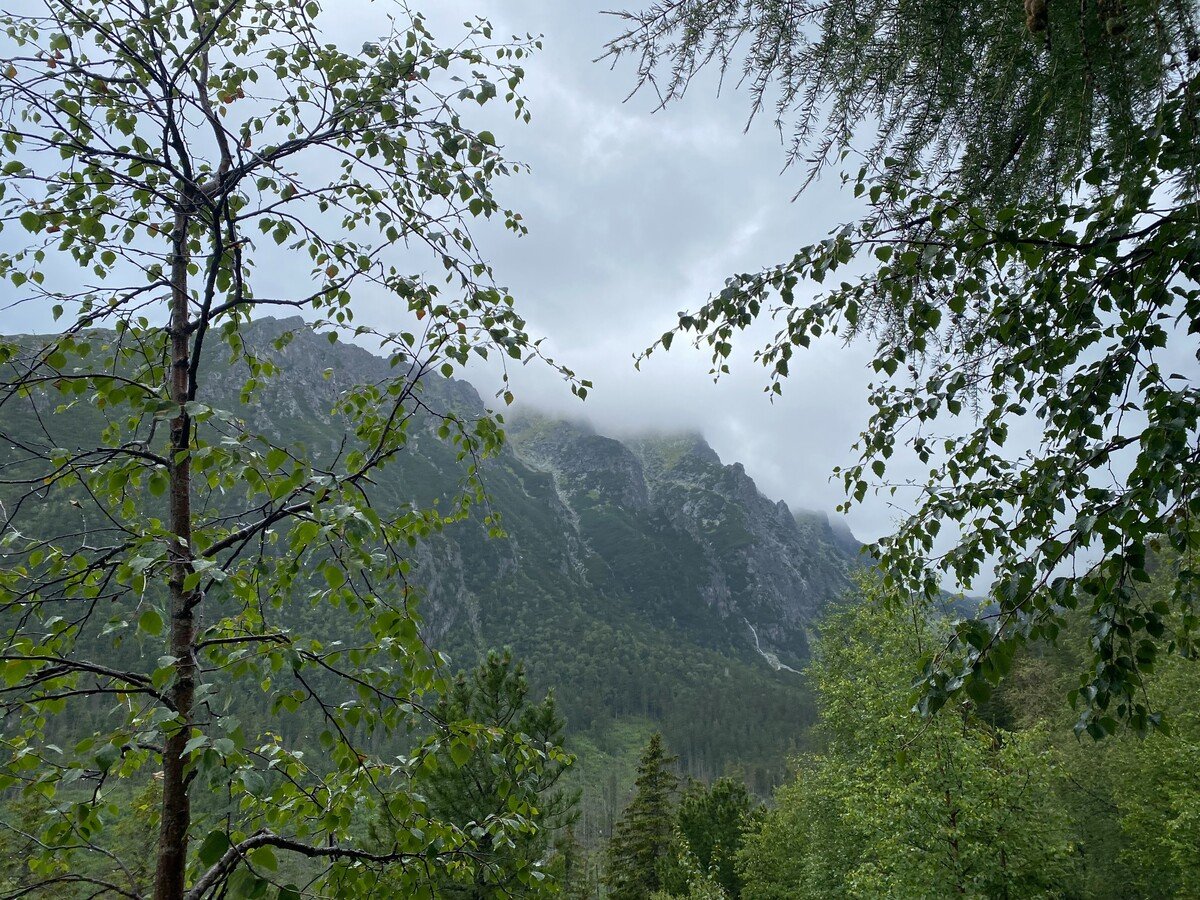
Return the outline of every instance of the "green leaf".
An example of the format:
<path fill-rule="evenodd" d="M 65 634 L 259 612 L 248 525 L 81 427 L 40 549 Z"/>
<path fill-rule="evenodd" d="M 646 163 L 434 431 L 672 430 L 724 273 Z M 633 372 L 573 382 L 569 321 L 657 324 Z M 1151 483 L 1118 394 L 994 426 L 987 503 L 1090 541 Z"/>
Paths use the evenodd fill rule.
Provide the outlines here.
<path fill-rule="evenodd" d="M 266 783 L 262 775 L 253 769 L 243 769 L 239 774 L 239 779 L 247 791 L 251 796 L 258 797 L 262 795 L 265 789 Z"/>
<path fill-rule="evenodd" d="M 183 751 L 185 755 L 189 754 L 203 746 L 207 745 L 209 738 L 205 735 L 198 735 L 193 737 L 186 743 Z"/>
<path fill-rule="evenodd" d="M 169 477 L 166 472 L 156 468 L 151 474 L 148 480 L 148 486 L 152 495 L 157 496 L 162 496 L 166 491 L 169 486 Z"/>
<path fill-rule="evenodd" d="M 330 589 L 335 590 L 343 586 L 346 582 L 346 575 L 342 568 L 334 563 L 327 563 L 323 568 L 323 574 L 326 582 Z"/>
<path fill-rule="evenodd" d="M 34 663 L 28 660 L 18 659 L 5 661 L 2 664 L 5 682 L 9 687 L 14 686 L 23 680 L 35 668 Z"/>
<path fill-rule="evenodd" d="M 197 857 L 203 866 L 211 866 L 218 862 L 224 854 L 232 845 L 227 834 L 219 830 L 215 830 L 208 833 L 197 851 Z"/>
<path fill-rule="evenodd" d="M 293 542 L 296 546 L 301 547 L 308 545 L 320 535 L 320 527 L 316 522 L 308 521 L 302 521 L 293 528 L 292 535 Z"/>
<path fill-rule="evenodd" d="M 230 756 L 235 752 L 236 746 L 235 742 L 229 738 L 223 737 L 213 741 L 213 747 L 222 757 L 226 758 Z"/>
<path fill-rule="evenodd" d="M 268 845 L 256 848 L 248 854 L 251 863 L 255 866 L 262 869 L 273 872 L 278 870 L 278 861 L 273 847 Z"/>
<path fill-rule="evenodd" d="M 155 636 L 162 634 L 164 626 L 163 618 L 156 608 L 151 607 L 143 611 L 138 621 L 138 626 L 139 630 Z"/>
<path fill-rule="evenodd" d="M 119 759 L 121 755 L 121 749 L 112 743 L 107 743 L 97 753 L 94 758 L 97 767 L 103 772 L 107 772 Z"/>
<path fill-rule="evenodd" d="M 472 755 L 472 748 L 468 743 L 460 739 L 455 739 L 451 741 L 449 752 L 452 760 L 458 768 L 462 768 L 470 759 Z"/>
<path fill-rule="evenodd" d="M 966 694 L 977 704 L 983 704 L 989 699 L 992 693 L 992 686 L 980 674 L 974 677 L 967 679 L 965 686 Z"/>

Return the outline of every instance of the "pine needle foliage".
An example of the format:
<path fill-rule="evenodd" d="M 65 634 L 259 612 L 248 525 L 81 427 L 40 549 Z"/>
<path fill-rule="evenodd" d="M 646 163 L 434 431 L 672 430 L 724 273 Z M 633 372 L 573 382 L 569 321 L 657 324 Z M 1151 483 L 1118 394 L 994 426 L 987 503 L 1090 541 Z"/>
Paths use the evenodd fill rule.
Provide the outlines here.
<path fill-rule="evenodd" d="M 674 796 L 679 781 L 672 768 L 675 758 L 669 755 L 661 736 L 657 732 L 651 738 L 639 763 L 634 796 L 615 829 L 609 848 L 609 869 L 606 880 L 611 900 L 639 900 L 662 888 L 661 867 L 672 847 L 675 823 Z"/>
<path fill-rule="evenodd" d="M 857 138 L 864 141 L 866 161 L 874 168 L 888 157 L 925 172 L 931 183 L 949 177 L 957 191 L 974 199 L 1022 200 L 1052 194 L 1072 181 L 1075 171 L 1094 149 L 1131 152 L 1140 122 L 1160 101 L 1164 86 L 1177 82 L 1200 61 L 1195 4 L 1187 0 L 720 0 L 662 0 L 643 9 L 618 13 L 623 30 L 607 44 L 607 58 L 636 60 L 637 87 L 653 89 L 664 104 L 682 98 L 700 71 L 709 65 L 750 91 L 752 117 L 768 109 L 788 142 L 790 159 L 808 164 L 810 180 Z"/>

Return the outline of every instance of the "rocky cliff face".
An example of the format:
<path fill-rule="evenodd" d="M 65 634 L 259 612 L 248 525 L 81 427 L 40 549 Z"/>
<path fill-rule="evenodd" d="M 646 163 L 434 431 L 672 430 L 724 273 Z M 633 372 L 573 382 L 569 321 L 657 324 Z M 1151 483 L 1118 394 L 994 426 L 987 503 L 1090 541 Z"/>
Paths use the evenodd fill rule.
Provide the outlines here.
<path fill-rule="evenodd" d="M 529 601 L 499 587 L 528 581 L 551 596 L 598 594 L 592 612 L 603 616 L 605 607 L 628 610 L 662 628 L 679 630 L 706 646 L 738 648 L 798 668 L 807 654 L 806 630 L 827 603 L 849 587 L 849 574 L 859 563 L 858 544 L 845 528 L 836 531 L 822 512 L 792 514 L 786 504 L 765 498 L 739 463 L 726 465 L 698 434 L 644 436 L 623 441 L 598 434 L 586 425 L 526 413 L 510 423 L 507 451 L 486 465 L 482 476 L 509 533 L 506 540 L 490 541 L 468 524 L 418 550 L 416 582 L 426 590 L 424 612 L 431 640 L 487 645 L 512 639 L 505 628 L 489 630 L 486 623 L 510 620 L 511 606 Z M 299 319 L 260 321 L 249 330 L 246 343 L 271 358 L 287 376 L 266 383 L 253 404 L 269 430 L 306 439 L 314 452 L 335 451 L 346 429 L 328 413 L 340 392 L 353 385 L 396 376 L 396 367 L 358 346 L 330 342 L 306 330 Z M 452 492 L 460 469 L 447 448 L 418 429 L 411 454 L 387 467 L 387 492 L 423 501 Z M 469 383 L 427 375 L 419 388 L 423 402 L 436 411 L 452 411 L 468 417 L 483 414 L 484 404 Z M 235 370 L 217 370 L 211 375 L 225 392 L 234 393 L 244 376 Z M 280 348 L 274 342 L 283 331 L 292 335 Z"/>
<path fill-rule="evenodd" d="M 628 614 L 708 647 L 772 654 L 794 667 L 806 656 L 806 629 L 826 604 L 849 586 L 849 574 L 859 562 L 857 541 L 818 512 L 792 513 L 785 504 L 764 497 L 739 463 L 726 465 L 697 434 L 647 436 L 617 441 L 582 424 L 526 414 L 510 423 L 508 447 L 482 473 L 494 509 L 504 518 L 507 540 L 487 540 L 479 526 L 466 523 L 416 550 L 416 583 L 424 586 L 426 628 L 432 640 L 485 646 L 514 639 L 508 627 L 516 607 L 537 606 L 531 597 L 587 597 L 591 617 Z M 202 395 L 290 445 L 303 446 L 317 459 L 345 451 L 349 422 L 331 413 L 343 392 L 356 385 L 382 382 L 407 372 L 407 360 L 387 360 L 356 346 L 315 334 L 298 318 L 261 320 L 243 329 L 248 354 L 276 365 L 279 375 L 256 380 L 245 358 L 228 365 L 217 353 L 200 375 Z M 376 487 L 382 502 L 424 504 L 454 495 L 463 473 L 452 449 L 431 433 L 436 414 L 450 412 L 468 418 L 484 415 L 485 405 L 470 384 L 428 373 L 416 387 L 425 412 L 416 417 L 408 452 L 398 455 L 380 475 Z M 71 421 L 52 421 L 67 438 L 82 422 L 77 413 Z"/>
<path fill-rule="evenodd" d="M 857 542 L 820 513 L 797 513 L 763 496 L 739 464 L 726 465 L 698 435 L 649 436 L 618 440 L 579 424 L 525 414 L 509 424 L 509 442 L 501 454 L 485 462 L 482 475 L 492 511 L 500 513 L 507 538 L 490 540 L 477 520 L 459 523 L 414 548 L 411 583 L 419 588 L 423 635 L 460 666 L 491 647 L 511 646 L 541 687 L 553 686 L 574 733 L 603 736 L 620 723 L 661 730 L 689 772 L 711 778 L 736 761 L 756 788 L 764 792 L 777 782 L 815 715 L 800 669 L 807 652 L 806 629 L 823 607 L 849 585 L 849 575 L 859 563 Z M 330 342 L 295 320 L 262 320 L 244 331 L 249 351 L 274 363 L 279 373 L 254 383 L 250 365 L 218 357 L 200 374 L 203 399 L 291 447 L 306 448 L 316 462 L 346 450 L 352 422 L 331 412 L 344 391 L 355 385 L 380 383 L 406 370 L 357 346 Z M 464 473 L 453 447 L 435 435 L 436 413 L 482 416 L 485 406 L 470 384 L 428 374 L 417 387 L 424 411 L 414 414 L 407 448 L 378 473 L 371 490 L 377 507 L 446 502 L 457 493 Z M 47 446 L 73 446 L 103 428 L 103 414 L 85 405 L 55 416 L 52 398 L 40 421 Z M 222 501 L 217 495 L 199 498 L 217 511 Z M 5 420 L 4 428 L 20 430 L 21 422 Z"/>
<path fill-rule="evenodd" d="M 700 435 L 646 436 L 622 442 L 595 434 L 585 426 L 532 416 L 520 417 L 509 431 L 515 458 L 549 472 L 578 525 L 580 540 L 613 570 L 636 568 L 643 548 L 675 543 L 690 552 L 660 555 L 651 565 L 682 563 L 695 569 L 677 572 L 681 580 L 696 587 L 690 602 L 712 610 L 729 634 L 740 642 L 767 650 L 795 663 L 806 654 L 805 630 L 827 603 L 849 587 L 849 574 L 859 563 L 858 542 L 834 532 L 824 514 L 807 512 L 794 517 L 786 504 L 765 498 L 740 464 L 725 465 Z M 606 532 L 621 527 L 639 533 L 641 548 L 612 542 Z"/>

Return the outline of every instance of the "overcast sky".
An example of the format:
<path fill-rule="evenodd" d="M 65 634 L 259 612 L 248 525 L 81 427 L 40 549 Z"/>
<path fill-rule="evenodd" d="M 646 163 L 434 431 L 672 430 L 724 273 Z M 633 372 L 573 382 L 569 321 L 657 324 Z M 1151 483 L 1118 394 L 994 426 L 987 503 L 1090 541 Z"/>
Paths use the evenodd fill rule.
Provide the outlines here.
<path fill-rule="evenodd" d="M 511 287 L 536 333 L 545 335 L 552 354 L 595 383 L 595 390 L 583 404 L 546 370 L 524 370 L 516 380 L 518 403 L 590 420 L 603 433 L 686 429 L 700 431 L 726 462 L 742 462 L 765 494 L 795 507 L 833 511 L 844 495 L 830 476 L 833 466 L 851 461 L 850 447 L 866 423 L 867 348 L 821 343 L 794 365 L 783 397 L 772 403 L 764 392 L 766 371 L 751 360 L 751 351 L 775 331 L 768 326 L 742 338 L 732 374 L 713 384 L 707 353 L 679 342 L 635 371 L 632 357 L 675 322 L 677 310 L 697 308 L 727 276 L 787 259 L 802 242 L 820 238 L 853 215 L 853 204 L 833 177 L 791 202 L 803 173 L 783 170 L 784 149 L 768 116 L 744 132 L 749 98 L 728 85 L 720 97 L 713 78 L 698 83 L 684 102 L 656 112 L 652 93 L 625 99 L 634 84 L 631 66 L 593 62 L 620 24 L 592 2 L 456 2 L 429 9 L 433 22 L 453 24 L 474 12 L 487 15 L 501 32 L 544 34 L 544 49 L 528 63 L 526 88 L 534 111 L 531 125 L 503 124 L 496 131 L 509 156 L 531 164 L 533 172 L 501 187 L 504 198 L 524 214 L 531 233 L 518 241 L 498 238 L 486 248 L 500 281 Z M 871 501 L 850 513 L 848 522 L 860 538 L 874 538 L 889 528 L 893 514 L 882 501 Z"/>
<path fill-rule="evenodd" d="M 729 85 L 720 97 L 712 78 L 698 82 L 686 101 L 657 112 L 653 94 L 625 98 L 634 84 L 632 68 L 593 62 L 620 26 L 598 3 L 537 0 L 414 0 L 444 43 L 462 34 L 462 21 L 478 14 L 490 17 L 498 33 L 543 34 L 544 50 L 528 61 L 526 89 L 534 115 L 530 125 L 499 117 L 485 121 L 511 158 L 529 164 L 533 171 L 496 186 L 502 203 L 523 213 L 531 234 L 519 240 L 498 228 L 484 235 L 484 249 L 499 282 L 511 288 L 534 334 L 545 336 L 549 353 L 596 386 L 583 404 L 545 366 L 524 368 L 514 377 L 518 405 L 589 420 L 600 432 L 615 435 L 656 429 L 700 431 L 726 462 L 742 462 L 767 497 L 831 513 L 844 495 L 830 476 L 833 466 L 852 461 L 851 446 L 866 422 L 867 348 L 824 342 L 795 362 L 783 397 L 771 403 L 763 390 L 767 373 L 750 359 L 753 350 L 775 331 L 769 324 L 741 338 L 732 374 L 713 384 L 708 355 L 681 342 L 635 371 L 632 357 L 675 323 L 677 310 L 697 308 L 728 275 L 775 263 L 853 216 L 854 206 L 833 176 L 791 202 L 803 173 L 782 171 L 784 150 L 768 116 L 744 132 L 749 98 Z M 333 38 L 350 47 L 377 35 L 384 4 L 339 0 L 320 21 Z M 888 529 L 894 512 L 870 497 L 847 520 L 860 539 L 875 538 Z M 3 331 L 48 331 L 54 327 L 47 310 L 24 305 L 0 313 Z M 404 313 L 364 297 L 366 320 L 386 330 L 401 328 Z M 498 387 L 485 371 L 472 378 L 486 399 Z M 271 272 L 286 290 L 287 260 L 276 260 Z"/>

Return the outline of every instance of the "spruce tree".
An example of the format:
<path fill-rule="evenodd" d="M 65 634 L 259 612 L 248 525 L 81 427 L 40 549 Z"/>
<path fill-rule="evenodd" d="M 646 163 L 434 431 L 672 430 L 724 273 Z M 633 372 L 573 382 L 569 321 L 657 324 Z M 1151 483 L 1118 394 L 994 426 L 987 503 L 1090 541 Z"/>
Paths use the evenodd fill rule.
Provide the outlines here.
<path fill-rule="evenodd" d="M 668 755 L 661 734 L 655 733 L 651 737 L 639 763 L 634 796 L 615 828 L 609 847 L 609 868 L 605 878 L 611 900 L 642 900 L 661 887 L 660 868 L 672 845 L 674 822 L 674 801 L 678 778 L 671 768 L 678 757 Z"/>
<path fill-rule="evenodd" d="M 742 780 L 728 776 L 718 778 L 710 786 L 696 781 L 687 786 L 680 801 L 676 818 L 678 830 L 701 871 L 711 876 L 727 896 L 736 900 L 741 894 L 741 878 L 735 862 L 746 835 L 760 809 Z"/>
<path fill-rule="evenodd" d="M 532 702 L 524 665 L 508 651 L 491 651 L 472 673 L 460 672 L 447 695 L 436 706 L 436 717 L 449 724 L 477 722 L 493 730 L 498 740 L 469 754 L 451 744 L 443 748 L 436 771 L 429 777 L 428 802 L 440 817 L 469 832 L 482 827 L 486 832 L 476 851 L 487 864 L 444 876 L 438 883 L 439 898 L 483 898 L 497 896 L 527 896 L 539 894 L 545 883 L 527 884 L 526 873 L 545 862 L 548 874 L 561 878 L 565 864 L 563 844 L 570 841 L 566 832 L 578 816 L 579 791 L 564 789 L 559 781 L 572 761 L 560 751 L 565 739 L 565 721 L 558 712 L 552 691 L 537 703 Z M 503 842 L 493 842 L 489 831 L 516 811 L 540 826 Z M 525 754 L 511 752 L 510 745 L 530 747 L 547 758 L 544 767 L 527 767 Z M 509 735 L 511 742 L 498 738 Z"/>

